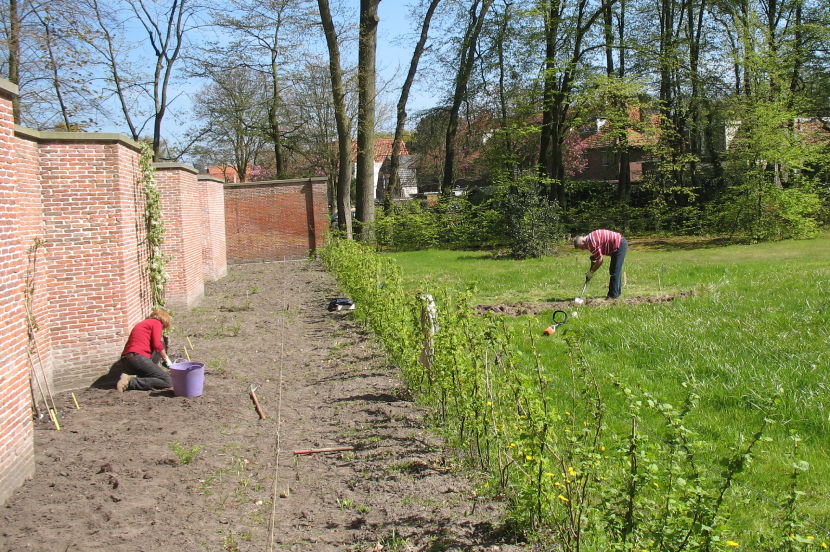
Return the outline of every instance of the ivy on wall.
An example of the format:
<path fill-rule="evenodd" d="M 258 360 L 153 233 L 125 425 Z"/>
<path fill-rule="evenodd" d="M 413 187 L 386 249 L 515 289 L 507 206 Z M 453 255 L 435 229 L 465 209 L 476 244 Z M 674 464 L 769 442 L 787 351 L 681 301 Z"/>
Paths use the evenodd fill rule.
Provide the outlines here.
<path fill-rule="evenodd" d="M 155 169 L 153 165 L 153 149 L 147 144 L 142 141 L 140 160 L 140 179 L 146 202 L 145 215 L 146 237 L 149 251 L 147 265 L 153 308 L 164 306 L 164 290 L 168 275 L 165 269 L 170 257 L 163 254 L 161 247 L 164 242 L 165 226 L 162 217 L 160 195 L 155 176 Z"/>

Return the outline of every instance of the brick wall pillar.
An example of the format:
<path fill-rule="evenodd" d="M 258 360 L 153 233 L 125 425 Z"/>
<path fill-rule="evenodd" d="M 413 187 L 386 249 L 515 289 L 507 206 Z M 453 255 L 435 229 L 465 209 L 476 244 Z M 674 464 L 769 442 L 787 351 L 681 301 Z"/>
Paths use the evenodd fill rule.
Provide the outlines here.
<path fill-rule="evenodd" d="M 144 200 L 140 185 L 138 145 L 120 135 L 89 133 L 33 133 L 38 135 L 46 269 L 50 316 L 54 389 L 65 390 L 89 384 L 106 372 L 118 358 L 132 326 L 149 312 L 149 294 L 146 266 L 147 255 L 144 224 Z"/>
<path fill-rule="evenodd" d="M 28 367 L 23 278 L 25 271 L 25 252 L 17 232 L 18 227 L 22 222 L 19 214 L 14 157 L 14 126 L 12 112 L 12 100 L 18 93 L 17 86 L 0 78 L 0 345 L 0 439 L 0 504 L 26 479 L 35 472 L 32 417 Z"/>
<path fill-rule="evenodd" d="M 171 258 L 167 266 L 168 279 L 165 289 L 165 305 L 173 309 L 189 309 L 204 297 L 203 236 L 203 221 L 201 188 L 196 175 L 196 169 L 179 163 L 155 163 L 156 178 L 160 193 L 163 220 L 165 224 L 165 240 L 161 250 Z"/>
<path fill-rule="evenodd" d="M 227 260 L 225 226 L 224 195 L 224 180 L 208 176 L 198 175 L 201 192 L 202 227 L 203 245 L 203 272 L 205 281 L 215 281 L 227 275 Z"/>

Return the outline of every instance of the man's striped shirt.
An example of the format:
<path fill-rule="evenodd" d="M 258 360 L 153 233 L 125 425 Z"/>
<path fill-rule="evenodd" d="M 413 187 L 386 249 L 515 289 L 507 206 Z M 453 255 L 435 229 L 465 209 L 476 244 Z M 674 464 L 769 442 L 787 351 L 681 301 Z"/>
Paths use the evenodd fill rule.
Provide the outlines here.
<path fill-rule="evenodd" d="M 598 229 L 587 235 L 585 241 L 588 246 L 588 250 L 592 253 L 593 257 L 598 261 L 602 259 L 604 255 L 610 255 L 616 252 L 620 245 L 622 236 L 619 233 L 604 229 Z"/>

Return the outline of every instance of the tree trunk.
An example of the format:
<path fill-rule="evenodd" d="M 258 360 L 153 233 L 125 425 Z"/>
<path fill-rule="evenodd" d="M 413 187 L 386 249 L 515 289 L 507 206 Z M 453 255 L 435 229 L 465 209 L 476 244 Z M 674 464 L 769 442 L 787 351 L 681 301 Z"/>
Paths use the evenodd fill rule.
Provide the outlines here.
<path fill-rule="evenodd" d="M 275 30 L 274 42 L 275 47 L 271 52 L 271 72 L 272 100 L 268 107 L 269 135 L 270 133 L 273 144 L 275 156 L 275 164 L 276 178 L 282 178 L 285 172 L 284 163 L 284 157 L 281 143 L 279 117 L 277 113 L 280 105 L 279 82 L 277 60 L 277 31 Z"/>
<path fill-rule="evenodd" d="M 370 239 L 371 225 L 375 217 L 375 206 L 376 184 L 374 176 L 374 137 L 376 81 L 376 55 L 378 18 L 377 9 L 380 0 L 361 0 L 358 71 L 358 96 L 357 163 L 357 194 L 356 219 L 359 225 L 357 229 L 363 241 Z"/>
<path fill-rule="evenodd" d="M 352 239 L 352 229 L 350 195 L 351 165 L 351 143 L 342 78 L 339 47 L 336 34 L 329 7 L 328 0 L 318 0 L 321 22 L 325 33 L 329 55 L 329 62 L 335 116 L 338 138 L 338 146 L 339 168 L 336 189 L 338 212 L 338 228 L 346 233 L 347 239 Z"/>
<path fill-rule="evenodd" d="M 9 82 L 19 86 L 20 41 L 20 25 L 17 0 L 9 0 L 9 29 L 8 46 Z M 14 124 L 20 124 L 20 108 L 19 95 L 14 95 L 12 102 Z"/>
<path fill-rule="evenodd" d="M 409 95 L 417 70 L 420 58 L 424 50 L 429 28 L 433 14 L 441 0 L 431 0 L 422 24 L 420 36 L 412 56 L 408 73 L 402 88 L 400 98 L 397 105 L 397 117 L 390 164 L 390 173 L 386 197 L 386 211 L 391 213 L 394 198 L 400 197 L 401 191 L 398 172 L 399 168 L 399 158 L 404 128 L 407 115 L 406 108 Z"/>
<path fill-rule="evenodd" d="M 459 58 L 459 68 L 455 81 L 455 90 L 453 96 L 453 102 L 449 112 L 449 117 L 446 135 L 444 173 L 441 188 L 442 195 L 448 196 L 452 195 L 455 179 L 454 171 L 455 143 L 457 133 L 460 108 L 466 96 L 468 82 L 475 60 L 475 49 L 486 15 L 494 0 L 475 0 L 469 10 L 470 22 L 466 30 L 461 46 Z"/>
<path fill-rule="evenodd" d="M 631 184 L 630 161 L 630 153 L 627 132 L 627 127 L 621 137 L 620 157 L 618 182 L 618 200 L 622 203 L 627 205 L 630 201 Z M 618 75 L 621 80 L 626 76 L 625 58 L 624 53 L 626 49 L 625 44 L 625 0 L 620 0 L 619 27 L 619 64 Z"/>
<path fill-rule="evenodd" d="M 564 182 L 565 170 L 563 159 L 563 143 L 569 127 L 568 114 L 570 107 L 570 93 L 585 52 L 583 48 L 583 40 L 593 27 L 600 16 L 613 4 L 615 0 L 608 0 L 590 14 L 585 11 L 588 6 L 587 0 L 579 0 L 578 14 L 573 28 L 567 27 L 573 34 L 573 48 L 570 53 L 564 70 L 558 75 L 555 45 L 562 37 L 558 36 L 559 27 L 558 23 L 561 18 L 559 11 L 559 0 L 553 0 L 549 9 L 546 13 L 546 69 L 544 77 L 543 129 L 540 152 L 541 157 L 548 160 L 546 168 L 546 175 L 554 180 L 549 189 L 549 198 L 557 200 L 561 208 L 568 207 Z M 548 132 L 544 130 L 546 125 Z"/>

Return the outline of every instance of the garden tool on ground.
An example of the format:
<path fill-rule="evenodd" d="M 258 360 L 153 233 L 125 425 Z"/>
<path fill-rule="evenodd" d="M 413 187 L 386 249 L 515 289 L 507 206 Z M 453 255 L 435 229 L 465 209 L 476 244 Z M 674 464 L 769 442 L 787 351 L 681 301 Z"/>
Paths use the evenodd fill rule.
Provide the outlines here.
<path fill-rule="evenodd" d="M 553 324 L 544 330 L 544 335 L 552 335 L 556 330 L 557 326 L 563 324 L 567 321 L 568 317 L 566 311 L 558 310 L 553 312 Z"/>
<path fill-rule="evenodd" d="M 573 302 L 577 304 L 582 304 L 584 303 L 583 296 L 587 287 L 589 281 L 587 278 L 586 280 L 581 293 L 579 297 L 575 298 Z"/>

